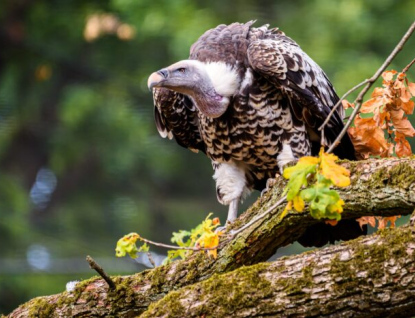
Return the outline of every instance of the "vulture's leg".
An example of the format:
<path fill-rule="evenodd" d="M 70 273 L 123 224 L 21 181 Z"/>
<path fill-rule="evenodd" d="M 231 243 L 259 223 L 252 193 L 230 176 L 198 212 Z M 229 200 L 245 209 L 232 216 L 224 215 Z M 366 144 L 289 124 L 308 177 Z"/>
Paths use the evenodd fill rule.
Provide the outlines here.
<path fill-rule="evenodd" d="M 227 220 L 226 224 L 227 223 L 230 223 L 234 221 L 237 217 L 238 211 L 238 209 L 240 198 L 239 198 L 232 200 L 229 205 Z"/>
<path fill-rule="evenodd" d="M 213 167 L 215 172 L 213 176 L 216 182 L 216 188 L 217 198 L 220 203 L 225 205 L 229 205 L 227 220 L 227 222 L 233 222 L 237 218 L 239 202 L 246 195 L 251 191 L 248 189 L 247 184 L 244 167 L 233 161 L 227 162 L 212 162 Z"/>

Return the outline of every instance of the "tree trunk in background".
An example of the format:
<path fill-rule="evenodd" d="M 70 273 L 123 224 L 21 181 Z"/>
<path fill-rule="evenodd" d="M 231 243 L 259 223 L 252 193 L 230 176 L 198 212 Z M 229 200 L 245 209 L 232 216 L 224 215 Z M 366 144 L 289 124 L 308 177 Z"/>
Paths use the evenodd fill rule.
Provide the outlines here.
<path fill-rule="evenodd" d="M 131 317 L 141 314 L 146 317 L 187 317 L 220 316 L 243 317 L 267 315 L 367 317 L 407 316 L 415 311 L 414 251 L 415 247 L 413 216 L 411 225 L 389 230 L 338 245 L 278 260 L 272 263 L 257 263 L 267 260 L 278 248 L 296 241 L 307 227 L 318 222 L 307 214 L 290 212 L 282 220 L 279 216 L 285 206 L 279 206 L 271 209 L 271 213 L 235 236 L 224 233 L 217 260 L 207 257 L 203 252 L 195 253 L 187 259 L 130 276 L 112 277 L 118 288 L 111 291 L 102 279 L 96 278 L 78 283 L 74 291 L 33 299 L 15 310 L 9 317 L 69 317 L 113 316 Z M 408 215 L 415 209 L 415 159 L 372 159 L 364 161 L 343 163 L 351 172 L 351 186 L 338 190 L 345 203 L 342 219 L 370 215 L 392 216 L 397 214 Z M 275 186 L 266 196 L 259 200 L 228 229 L 235 230 L 272 207 L 280 198 L 285 182 L 279 178 Z"/>

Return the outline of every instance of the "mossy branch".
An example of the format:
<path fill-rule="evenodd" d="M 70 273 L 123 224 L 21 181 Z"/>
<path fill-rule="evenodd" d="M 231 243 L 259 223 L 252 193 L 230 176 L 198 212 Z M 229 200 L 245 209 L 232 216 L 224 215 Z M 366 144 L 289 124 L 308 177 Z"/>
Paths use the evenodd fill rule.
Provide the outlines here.
<path fill-rule="evenodd" d="M 412 223 L 397 229 L 388 229 L 376 234 L 337 245 L 291 257 L 285 257 L 271 263 L 264 263 L 240 268 L 229 273 L 214 276 L 207 280 L 171 292 L 159 301 L 152 304 L 141 317 L 255 317 L 263 316 L 292 317 L 409 317 L 415 313 L 415 278 L 415 229 Z"/>
<path fill-rule="evenodd" d="M 215 260 L 206 256 L 202 253 L 195 253 L 187 259 L 130 276 L 112 277 L 117 288 L 112 292 L 102 278 L 96 278 L 78 283 L 74 291 L 34 299 L 16 309 L 9 317 L 29 317 L 43 314 L 47 312 L 50 317 L 82 316 L 115 315 L 137 315 L 146 311 L 150 304 L 161 299 L 174 290 L 204 281 L 216 274 L 221 274 L 266 260 L 279 248 L 295 241 L 304 233 L 305 228 L 318 222 L 307 214 L 290 212 L 282 220 L 279 216 L 284 206 L 277 208 L 266 216 L 234 237 L 226 236 L 220 246 L 219 257 Z M 352 218 L 369 215 L 389 216 L 410 214 L 415 208 L 415 158 L 392 159 L 373 159 L 356 162 L 343 162 L 342 164 L 351 171 L 351 186 L 338 190 L 345 203 L 342 218 Z M 240 228 L 254 217 L 263 213 L 277 201 L 281 196 L 286 181 L 278 178 L 274 188 L 236 220 L 229 230 Z M 296 257 L 300 260 L 303 256 L 299 255 L 290 259 L 294 261 Z M 353 246 L 345 244 L 345 249 Z M 406 246 L 400 245 L 401 249 L 405 250 Z M 376 269 L 379 264 L 372 264 Z"/>

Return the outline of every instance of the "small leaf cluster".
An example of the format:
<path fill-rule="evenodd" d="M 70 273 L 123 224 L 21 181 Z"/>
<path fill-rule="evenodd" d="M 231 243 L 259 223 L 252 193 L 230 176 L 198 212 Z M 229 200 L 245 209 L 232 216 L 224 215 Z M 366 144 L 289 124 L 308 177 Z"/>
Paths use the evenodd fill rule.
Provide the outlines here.
<path fill-rule="evenodd" d="M 412 99 L 415 95 L 415 83 L 409 82 L 405 73 L 399 73 L 394 70 L 389 71 L 385 71 L 382 75 L 383 80 L 382 87 L 375 88 L 370 99 L 363 103 L 359 113 L 354 121 L 354 127 L 350 127 L 348 131 L 356 150 L 356 153 L 362 158 L 367 158 L 370 156 L 391 157 L 394 151 L 398 157 L 409 156 L 413 154 L 407 138 L 415 136 L 415 130 L 406 116 L 412 114 L 414 109 L 414 103 Z M 343 99 L 343 106 L 346 108 L 354 106 Z M 359 114 L 365 114 L 363 117 Z M 385 132 L 387 136 L 385 139 Z"/>
<path fill-rule="evenodd" d="M 412 114 L 414 110 L 415 83 L 409 81 L 404 72 L 399 73 L 394 70 L 382 72 L 382 87 L 376 87 L 373 92 L 370 99 L 363 103 L 360 112 L 354 120 L 354 127 L 350 127 L 348 131 L 353 143 L 358 157 L 365 159 L 371 156 L 392 157 L 394 153 L 399 157 L 412 156 L 412 151 L 411 146 L 406 138 L 415 137 L 415 130 L 408 118 L 405 116 Z M 357 220 L 361 226 L 367 224 L 375 228 L 377 221 L 379 230 L 385 228 L 389 222 L 393 228 L 396 220 L 399 216 L 385 217 L 364 216 Z M 355 106 L 343 99 L 343 106 L 346 108 Z"/>
<path fill-rule="evenodd" d="M 127 254 L 133 259 L 137 257 L 137 253 L 140 252 L 147 252 L 149 251 L 149 247 L 146 242 L 139 248 L 137 248 L 136 241 L 142 239 L 139 234 L 133 232 L 125 236 L 118 240 L 116 247 L 116 256 L 119 257 L 123 257 Z"/>
<path fill-rule="evenodd" d="M 285 169 L 284 168 L 283 177 L 289 180 L 285 189 L 288 203 L 283 213 L 284 216 L 290 210 L 294 209 L 299 212 L 304 211 L 305 203 L 309 204 L 310 213 L 314 218 L 319 219 L 324 218 L 337 221 L 341 219 L 341 213 L 343 209 L 344 202 L 340 197 L 337 191 L 332 189 L 332 186 L 343 187 L 350 185 L 349 171 L 345 168 L 335 163 L 338 158 L 332 154 L 325 153 L 322 147 L 318 158 L 308 156 L 300 158 L 296 165 Z"/>
<path fill-rule="evenodd" d="M 167 258 L 164 260 L 163 265 L 169 263 L 175 259 L 178 258 L 184 259 L 195 250 L 206 250 L 207 254 L 215 258 L 217 257 L 217 247 L 219 243 L 219 238 L 223 232 L 214 230 L 220 225 L 219 219 L 215 218 L 211 219 L 211 212 L 200 225 L 190 231 L 182 230 L 178 232 L 174 232 L 170 242 L 177 244 L 176 246 L 167 245 L 159 243 L 152 242 L 142 237 L 138 234 L 133 232 L 119 239 L 116 246 L 116 257 L 123 257 L 128 254 L 131 258 L 136 258 L 139 252 L 149 252 L 149 247 L 147 243 L 165 247 L 168 248 L 174 248 L 167 252 Z M 144 242 L 138 249 L 136 243 L 136 242 L 139 241 Z"/>
<path fill-rule="evenodd" d="M 176 244 L 181 247 L 197 247 L 210 249 L 218 246 L 219 241 L 219 237 L 223 232 L 215 232 L 215 229 L 220 223 L 218 218 L 210 219 L 211 213 L 210 213 L 203 222 L 193 229 L 191 231 L 181 230 L 178 232 L 173 232 L 173 235 L 171 239 L 171 242 Z M 193 251 L 182 249 L 176 250 L 169 250 L 166 258 L 163 263 L 168 263 L 177 258 L 185 259 Z M 208 255 L 213 256 L 215 259 L 217 256 L 217 249 L 213 249 L 211 250 L 207 250 Z"/>

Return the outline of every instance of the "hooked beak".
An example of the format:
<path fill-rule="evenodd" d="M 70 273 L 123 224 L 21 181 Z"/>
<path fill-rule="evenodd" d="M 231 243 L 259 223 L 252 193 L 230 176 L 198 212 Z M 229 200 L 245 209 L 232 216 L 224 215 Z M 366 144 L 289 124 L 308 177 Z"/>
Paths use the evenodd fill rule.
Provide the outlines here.
<path fill-rule="evenodd" d="M 148 80 L 147 84 L 150 91 L 152 91 L 153 87 L 163 86 L 162 85 L 162 83 L 167 80 L 168 75 L 168 71 L 165 69 L 163 69 L 156 72 L 152 73 L 148 79 Z"/>

